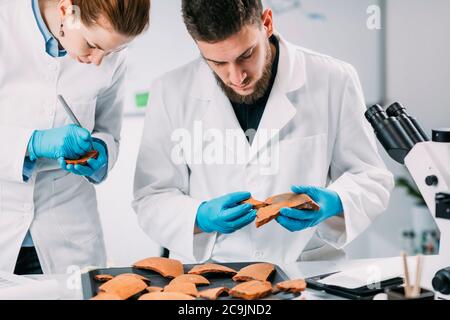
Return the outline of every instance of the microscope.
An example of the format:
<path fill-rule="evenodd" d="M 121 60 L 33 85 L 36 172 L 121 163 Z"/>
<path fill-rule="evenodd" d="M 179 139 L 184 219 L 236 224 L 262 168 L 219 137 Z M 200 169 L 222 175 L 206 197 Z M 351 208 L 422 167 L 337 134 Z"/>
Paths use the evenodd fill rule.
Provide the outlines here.
<path fill-rule="evenodd" d="M 372 126 L 379 141 L 390 157 L 395 161 L 406 166 L 410 174 L 415 182 L 440 230 L 439 262 L 443 264 L 439 268 L 450 265 L 450 129 L 433 130 L 431 139 L 422 129 L 417 120 L 409 115 L 406 110 L 400 103 L 396 102 L 385 110 L 379 105 L 375 105 L 368 109 L 365 114 L 366 118 Z M 444 295 L 450 294 L 450 267 L 432 271 L 437 272 L 433 279 L 432 284 L 434 289 Z"/>

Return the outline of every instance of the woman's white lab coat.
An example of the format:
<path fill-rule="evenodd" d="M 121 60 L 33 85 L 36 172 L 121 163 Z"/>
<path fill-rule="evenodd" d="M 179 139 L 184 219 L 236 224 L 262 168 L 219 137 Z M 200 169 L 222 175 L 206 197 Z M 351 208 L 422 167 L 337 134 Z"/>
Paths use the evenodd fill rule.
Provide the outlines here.
<path fill-rule="evenodd" d="M 156 81 L 151 90 L 151 98 L 136 169 L 134 207 L 142 227 L 150 237 L 171 251 L 173 256 L 187 262 L 204 261 L 208 259 L 219 261 L 268 261 L 287 263 L 299 260 L 332 259 L 342 255 L 339 250 L 360 235 L 386 207 L 393 184 L 393 177 L 386 169 L 377 151 L 374 134 L 364 118 L 365 104 L 362 90 L 356 71 L 349 64 L 291 45 L 280 37 L 280 59 L 277 77 L 263 117 L 252 146 L 247 143 L 230 103 L 217 84 L 207 64 L 201 59 L 168 74 Z M 292 185 L 326 186 L 340 194 L 344 209 L 344 217 L 334 217 L 314 228 L 292 233 L 274 221 L 258 229 L 252 224 L 230 235 L 216 233 L 193 235 L 197 209 L 202 202 L 234 191 L 249 191 L 255 199 L 263 200 L 272 195 L 289 192 Z M 220 163 L 221 155 L 214 161 L 204 156 L 213 153 L 208 147 L 213 140 L 217 141 L 226 136 L 227 129 L 237 132 L 236 143 L 223 143 L 222 151 L 215 150 L 216 155 L 223 153 L 235 159 L 245 154 L 245 161 Z M 207 135 L 203 151 L 199 137 L 200 128 Z M 190 135 L 193 139 L 180 147 L 180 137 Z"/>
<path fill-rule="evenodd" d="M 22 175 L 28 142 L 34 130 L 42 130 L 66 125 L 72 123 L 57 101 L 57 94 L 63 94 L 84 127 L 93 132 L 92 136 L 106 142 L 110 169 L 114 166 L 118 155 L 123 99 L 122 89 L 125 69 L 124 54 L 115 54 L 106 58 L 100 67 L 80 64 L 68 57 L 52 58 L 45 51 L 45 43 L 34 18 L 30 1 L 20 0 L 0 4 L 0 201 L 0 270 L 13 271 L 22 242 L 29 228 L 42 266 L 44 273 L 66 273 L 68 266 L 104 265 L 106 261 L 105 247 L 98 213 L 95 189 L 85 178 L 60 170 L 56 161 L 39 160 L 33 177 L 25 183 Z"/>

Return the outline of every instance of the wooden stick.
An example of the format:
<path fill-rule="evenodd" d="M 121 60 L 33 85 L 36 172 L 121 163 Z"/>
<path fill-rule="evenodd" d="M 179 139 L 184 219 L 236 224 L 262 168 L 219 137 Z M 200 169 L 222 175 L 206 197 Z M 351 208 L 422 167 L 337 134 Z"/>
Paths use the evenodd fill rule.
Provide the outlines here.
<path fill-rule="evenodd" d="M 414 287 L 413 294 L 414 297 L 418 297 L 420 295 L 421 291 L 421 286 L 420 286 L 422 270 L 422 258 L 419 254 L 416 259 L 416 276 L 415 283 Z"/>
<path fill-rule="evenodd" d="M 409 271 L 408 268 L 407 256 L 406 254 L 403 250 L 401 253 L 402 261 L 403 261 L 404 277 L 404 284 L 405 288 L 404 289 L 406 299 L 411 297 L 410 290 L 410 288 Z"/>

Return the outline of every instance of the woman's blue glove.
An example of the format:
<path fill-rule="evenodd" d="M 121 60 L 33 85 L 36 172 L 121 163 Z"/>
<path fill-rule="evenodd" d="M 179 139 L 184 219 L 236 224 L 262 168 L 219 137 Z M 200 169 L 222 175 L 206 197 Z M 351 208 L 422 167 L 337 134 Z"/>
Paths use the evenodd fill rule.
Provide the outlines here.
<path fill-rule="evenodd" d="M 92 158 L 87 161 L 87 165 L 79 165 L 67 164 L 64 159 L 59 159 L 59 163 L 62 169 L 70 172 L 74 174 L 91 178 L 97 182 L 101 182 L 107 172 L 108 160 L 107 150 L 101 142 L 94 140 L 93 143 L 94 148 L 99 154 L 97 159 Z"/>
<path fill-rule="evenodd" d="M 307 194 L 322 208 L 318 211 L 301 210 L 290 208 L 281 208 L 279 217 L 276 219 L 278 223 L 291 232 L 300 231 L 317 225 L 325 220 L 343 213 L 343 208 L 341 200 L 339 196 L 336 192 L 323 188 L 308 186 L 292 186 L 292 192 L 299 194 Z"/>
<path fill-rule="evenodd" d="M 62 127 L 46 130 L 38 130 L 33 133 L 28 145 L 28 151 L 31 162 L 41 158 L 46 158 L 55 160 L 59 160 L 60 158 L 77 159 L 91 150 L 91 145 L 92 141 L 91 134 L 87 130 L 75 125 L 70 125 Z"/>
<path fill-rule="evenodd" d="M 224 234 L 230 234 L 244 227 L 256 219 L 256 210 L 252 210 L 252 204 L 243 204 L 239 205 L 240 202 L 247 200 L 252 196 L 249 192 L 236 192 L 202 203 L 197 212 L 196 223 L 199 228 L 204 232 L 208 233 L 217 232 Z"/>

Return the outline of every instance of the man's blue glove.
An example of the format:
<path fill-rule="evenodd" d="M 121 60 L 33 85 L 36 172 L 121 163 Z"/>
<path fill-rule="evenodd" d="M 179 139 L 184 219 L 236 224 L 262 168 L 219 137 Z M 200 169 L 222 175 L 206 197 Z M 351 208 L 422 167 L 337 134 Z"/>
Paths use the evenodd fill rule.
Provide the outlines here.
<path fill-rule="evenodd" d="M 75 125 L 69 125 L 63 127 L 46 130 L 38 130 L 33 133 L 28 145 L 28 151 L 31 162 L 41 158 L 57 160 L 61 158 L 72 159 L 77 159 L 91 150 L 91 134 L 87 130 Z"/>
<path fill-rule="evenodd" d="M 343 208 L 341 200 L 339 196 L 336 192 L 323 188 L 308 186 L 292 186 L 292 192 L 299 194 L 306 194 L 312 198 L 321 208 L 319 211 L 300 210 L 291 208 L 281 208 L 279 217 L 276 219 L 278 223 L 291 232 L 300 231 L 317 225 L 325 220 L 343 213 Z"/>
<path fill-rule="evenodd" d="M 197 212 L 196 223 L 201 230 L 207 233 L 218 232 L 224 234 L 230 234 L 244 227 L 256 219 L 256 210 L 252 210 L 252 204 L 243 204 L 239 205 L 240 202 L 247 200 L 252 196 L 249 192 L 236 192 L 202 203 Z"/>
<path fill-rule="evenodd" d="M 99 152 L 97 159 L 92 158 L 87 161 L 87 165 L 79 165 L 67 164 L 64 159 L 59 159 L 59 163 L 62 169 L 70 172 L 74 174 L 91 178 L 97 182 L 100 182 L 106 174 L 107 170 L 108 162 L 108 157 L 106 149 L 102 143 L 94 140 L 93 143 L 94 149 Z"/>

